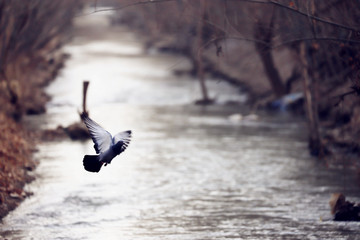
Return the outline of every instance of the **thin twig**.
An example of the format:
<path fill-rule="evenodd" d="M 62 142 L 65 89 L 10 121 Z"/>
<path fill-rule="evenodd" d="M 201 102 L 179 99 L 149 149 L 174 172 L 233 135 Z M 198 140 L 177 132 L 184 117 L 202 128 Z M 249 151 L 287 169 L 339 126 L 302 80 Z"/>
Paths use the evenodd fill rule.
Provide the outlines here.
<path fill-rule="evenodd" d="M 79 15 L 75 16 L 78 17 L 86 16 L 91 15 L 100 12 L 112 11 L 116 11 L 133 6 L 145 4 L 150 4 L 162 2 L 166 2 L 177 1 L 175 0 L 143 0 L 145 1 L 140 1 L 123 5 L 119 7 L 110 8 L 98 9 L 94 8 L 96 9 L 92 12 Z"/>
<path fill-rule="evenodd" d="M 265 1 L 257 0 L 230 0 L 233 1 L 239 1 L 255 3 L 262 4 L 271 4 L 285 9 L 290 11 L 301 15 L 306 17 L 310 18 L 319 22 L 325 23 L 333 26 L 345 29 L 352 31 L 359 31 L 359 29 L 355 29 L 355 28 L 338 23 L 327 20 L 324 19 L 316 16 L 310 15 L 301 11 L 291 7 L 272 0 Z"/>
<path fill-rule="evenodd" d="M 358 40 L 347 39 L 332 37 L 310 37 L 294 39 L 283 42 L 281 42 L 278 44 L 272 46 L 267 43 L 267 42 L 256 39 L 241 37 L 217 37 L 211 39 L 202 45 L 202 49 L 207 47 L 214 42 L 218 41 L 227 40 L 235 40 L 244 41 L 263 44 L 262 45 L 265 47 L 269 49 L 276 49 L 292 43 L 306 41 L 314 40 L 323 41 L 328 41 L 345 42 L 358 43 L 359 45 L 360 41 Z"/>
<path fill-rule="evenodd" d="M 245 41 L 250 42 L 259 43 L 270 48 L 270 46 L 267 42 L 256 39 L 241 37 L 216 37 L 211 39 L 204 44 L 203 43 L 202 48 L 206 48 L 207 47 L 214 42 L 218 41 L 227 40 L 234 40 Z"/>
<path fill-rule="evenodd" d="M 339 98 L 339 99 L 334 105 L 336 108 L 343 100 L 344 102 L 344 98 L 348 95 L 350 95 L 356 93 L 356 91 L 354 90 L 347 92 L 343 94 L 336 96 L 332 97 L 335 98 Z"/>
<path fill-rule="evenodd" d="M 360 41 L 360 40 L 348 39 L 336 37 L 329 37 L 323 36 L 325 37 L 319 37 L 315 36 L 313 37 L 308 37 L 293 39 L 287 41 L 281 42 L 278 44 L 271 47 L 273 49 L 281 47 L 285 45 L 297 42 L 313 40 L 324 41 L 332 41 L 341 42 L 358 43 L 359 45 Z"/>

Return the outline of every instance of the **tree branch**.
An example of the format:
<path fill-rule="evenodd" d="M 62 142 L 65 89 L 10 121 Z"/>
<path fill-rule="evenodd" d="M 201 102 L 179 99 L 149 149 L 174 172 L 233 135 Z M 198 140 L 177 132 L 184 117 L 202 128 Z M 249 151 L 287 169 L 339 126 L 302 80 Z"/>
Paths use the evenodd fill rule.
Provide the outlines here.
<path fill-rule="evenodd" d="M 326 41 L 347 42 L 356 43 L 360 44 L 360 40 L 356 40 L 348 39 L 333 37 L 308 37 L 289 40 L 284 42 L 279 42 L 281 43 L 272 46 L 267 43 L 267 42 L 256 39 L 251 38 L 239 37 L 217 37 L 211 39 L 202 45 L 202 49 L 207 47 L 211 44 L 217 41 L 220 41 L 229 39 L 241 41 L 251 42 L 261 44 L 270 49 L 274 49 L 285 46 L 285 45 L 297 42 L 308 41 L 313 40 Z"/>
<path fill-rule="evenodd" d="M 242 37 L 216 37 L 211 39 L 201 46 L 201 48 L 205 48 L 209 46 L 211 44 L 217 41 L 228 40 L 228 39 L 251 42 L 256 43 L 257 43 L 261 44 L 270 48 L 269 44 L 267 42 L 255 39 Z"/>
<path fill-rule="evenodd" d="M 239 1 L 255 3 L 262 4 L 269 4 L 274 5 L 278 7 L 283 8 L 290 11 L 309 18 L 316 21 L 331 25 L 337 27 L 352 31 L 359 31 L 359 29 L 356 29 L 350 26 L 343 25 L 339 23 L 334 22 L 318 17 L 317 17 L 293 8 L 291 7 L 272 0 L 265 1 L 259 0 L 230 0 L 233 1 Z"/>
<path fill-rule="evenodd" d="M 112 8 L 98 9 L 97 9 L 95 5 L 95 8 L 93 12 L 92 12 L 79 15 L 75 16 L 78 17 L 86 16 L 91 15 L 100 12 L 111 11 L 115 11 L 123 9 L 129 7 L 138 5 L 149 4 L 157 3 L 162 2 L 166 2 L 177 1 L 175 0 L 143 0 L 135 2 L 126 4 L 119 7 Z"/>
<path fill-rule="evenodd" d="M 275 49 L 286 45 L 289 44 L 297 42 L 313 40 L 326 41 L 346 42 L 347 42 L 360 44 L 360 40 L 347 39 L 343 38 L 333 37 L 325 37 L 327 36 L 321 37 L 321 36 L 319 37 L 315 36 L 313 37 L 307 37 L 295 39 L 292 39 L 287 41 L 281 42 L 278 44 L 271 47 L 273 49 Z"/>
<path fill-rule="evenodd" d="M 356 94 L 356 95 L 360 96 L 360 88 L 358 86 L 354 85 L 350 87 L 350 88 L 354 90 L 352 90 L 348 92 L 332 97 L 335 98 L 339 98 L 338 103 L 337 101 L 334 105 L 336 108 L 343 100 L 344 102 L 345 97 L 348 95 Z"/>

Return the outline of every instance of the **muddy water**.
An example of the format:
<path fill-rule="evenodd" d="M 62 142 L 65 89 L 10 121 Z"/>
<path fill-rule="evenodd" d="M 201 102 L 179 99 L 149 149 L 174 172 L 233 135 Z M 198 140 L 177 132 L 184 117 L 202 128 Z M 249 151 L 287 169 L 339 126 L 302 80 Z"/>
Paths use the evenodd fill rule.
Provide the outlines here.
<path fill-rule="evenodd" d="M 82 80 L 91 80 L 88 98 L 91 117 L 112 133 L 132 128 L 134 136 L 129 148 L 109 165 L 96 174 L 84 171 L 82 165 L 83 154 L 94 154 L 91 141 L 75 142 L 69 140 L 41 143 L 35 157 L 41 161 L 36 171 L 37 179 L 27 188 L 35 194 L 6 217 L 1 225 L 0 236 L 11 239 L 178 239 L 357 239 L 360 232 L 359 223 L 337 223 L 330 221 L 328 202 L 331 193 L 341 191 L 354 200 L 360 200 L 359 188 L 354 184 L 355 180 L 346 170 L 328 168 L 308 156 L 304 121 L 285 114 L 271 115 L 258 112 L 258 119 L 240 119 L 228 116 L 239 113 L 247 115 L 247 109 L 222 104 L 228 100 L 244 101 L 244 96 L 239 95 L 239 90 L 220 81 L 209 82 L 211 94 L 217 97 L 219 104 L 207 107 L 194 106 L 191 102 L 198 97 L 198 85 L 189 76 L 177 77 L 172 74 L 172 69 L 185 69 L 189 67 L 187 61 L 179 57 L 151 52 L 146 55 L 135 36 L 123 29 L 108 27 L 105 15 L 98 14 L 77 19 L 78 36 L 66 49 L 72 56 L 62 73 L 47 91 L 54 96 L 48 107 L 48 113 L 42 116 L 28 118 L 28 122 L 36 127 L 51 128 L 60 124 L 65 125 L 78 120 L 77 110 L 80 109 Z"/>

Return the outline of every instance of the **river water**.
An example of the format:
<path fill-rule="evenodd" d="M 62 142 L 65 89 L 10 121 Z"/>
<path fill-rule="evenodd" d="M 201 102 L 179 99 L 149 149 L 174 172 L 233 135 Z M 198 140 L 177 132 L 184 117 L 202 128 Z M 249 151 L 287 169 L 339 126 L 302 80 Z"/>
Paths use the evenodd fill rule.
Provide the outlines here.
<path fill-rule="evenodd" d="M 258 118 L 239 119 L 229 116 L 240 113 L 244 115 L 249 113 L 245 107 L 224 104 L 227 100 L 243 101 L 246 97 L 240 94 L 238 89 L 221 81 L 208 81 L 211 95 L 216 97 L 219 103 L 213 106 L 203 107 L 191 104 L 199 95 L 198 84 L 188 76 L 173 76 L 172 70 L 189 68 L 188 61 L 180 57 L 150 51 L 146 54 L 136 36 L 125 29 L 107 26 L 107 13 L 91 15 L 77 19 L 77 37 L 64 49 L 72 55 L 59 77 L 47 90 L 53 96 L 46 115 L 30 117 L 27 122 L 37 128 L 53 128 L 60 124 L 64 126 L 79 120 L 77 112 L 81 105 L 82 80 L 89 80 L 88 105 L 91 117 L 112 133 L 129 129 L 133 129 L 133 139 L 128 149 L 97 174 L 86 172 L 82 165 L 83 154 L 94 154 L 92 141 L 66 141 L 41 143 L 35 157 L 41 162 L 35 172 L 37 179 L 26 187 L 35 194 L 27 199 L 4 219 L 0 229 L 0 236 L 9 239 L 172 239 L 180 240 L 211 239 L 360 239 L 360 224 L 331 222 L 328 203 L 331 192 L 343 192 L 351 200 L 359 200 L 359 189 L 352 174 L 343 169 L 332 169 L 308 155 L 305 124 L 301 119 L 284 114 L 257 113 Z"/>

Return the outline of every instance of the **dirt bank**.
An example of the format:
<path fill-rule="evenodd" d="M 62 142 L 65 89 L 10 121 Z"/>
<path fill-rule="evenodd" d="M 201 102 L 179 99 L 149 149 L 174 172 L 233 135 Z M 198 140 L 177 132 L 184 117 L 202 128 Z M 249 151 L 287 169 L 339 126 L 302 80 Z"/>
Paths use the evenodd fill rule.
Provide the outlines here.
<path fill-rule="evenodd" d="M 13 209 L 25 198 L 31 194 L 24 191 L 24 185 L 34 179 L 32 173 L 38 162 L 32 158 L 32 154 L 36 149 L 37 135 L 27 129 L 21 121 L 25 114 L 40 114 L 46 111 L 45 104 L 50 98 L 45 94 L 44 89 L 57 75 L 67 57 L 61 52 L 61 47 L 70 40 L 72 21 L 75 15 L 81 7 L 81 1 L 59 0 L 49 1 L 41 1 L 31 0 L 26 2 L 12 1 L 0 1 L 0 34 L 2 38 L 0 49 L 0 165 L 0 218 L 4 217 L 9 211 Z"/>
<path fill-rule="evenodd" d="M 45 105 L 49 97 L 44 92 L 44 88 L 57 74 L 66 58 L 64 54 L 59 54 L 58 57 L 53 59 L 46 67 L 40 68 L 36 71 L 28 71 L 28 85 L 22 96 L 26 100 L 17 108 L 10 102 L 3 98 L 0 103 L 7 111 L 0 112 L 0 194 L 0 218 L 4 217 L 8 212 L 12 210 L 25 198 L 32 194 L 24 191 L 24 185 L 35 179 L 32 173 L 39 161 L 33 159 L 32 154 L 36 149 L 36 143 L 38 140 L 38 134 L 30 131 L 18 120 L 22 113 L 33 114 L 43 113 L 45 110 Z"/>
<path fill-rule="evenodd" d="M 24 184 L 34 179 L 30 172 L 35 168 L 37 162 L 32 159 L 32 152 L 36 148 L 31 144 L 31 135 L 22 125 L 17 123 L 12 119 L 0 112 L 0 130 L 2 134 L 0 136 L 0 160 L 1 158 L 0 167 L 1 170 L 0 175 L 0 218 L 4 217 L 8 212 L 16 207 L 23 199 L 29 195 L 29 193 L 23 191 Z"/>

